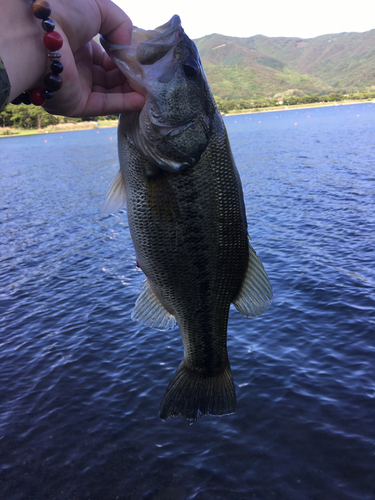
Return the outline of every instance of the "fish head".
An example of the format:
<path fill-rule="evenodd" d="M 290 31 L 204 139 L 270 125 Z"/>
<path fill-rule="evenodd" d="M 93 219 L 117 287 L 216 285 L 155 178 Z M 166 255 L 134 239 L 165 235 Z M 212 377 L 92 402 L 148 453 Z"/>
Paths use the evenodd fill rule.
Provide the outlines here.
<path fill-rule="evenodd" d="M 184 32 L 179 16 L 175 15 L 168 23 L 153 30 L 133 29 L 131 45 L 112 44 L 108 39 L 102 37 L 101 42 L 106 51 L 126 77 L 132 87 L 145 96 L 146 100 L 141 112 L 123 117 L 120 121 L 121 133 L 125 134 L 145 157 L 155 165 L 170 171 L 193 165 L 198 161 L 210 139 L 210 125 L 212 116 L 217 110 L 203 68 L 197 47 Z"/>

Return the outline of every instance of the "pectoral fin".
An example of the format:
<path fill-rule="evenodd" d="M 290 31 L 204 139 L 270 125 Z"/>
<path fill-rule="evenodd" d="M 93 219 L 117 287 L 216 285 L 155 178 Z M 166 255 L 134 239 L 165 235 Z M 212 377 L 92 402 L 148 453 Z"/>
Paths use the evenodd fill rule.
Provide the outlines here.
<path fill-rule="evenodd" d="M 120 169 L 116 177 L 112 181 L 110 185 L 106 194 L 104 202 L 101 207 L 101 213 L 104 214 L 113 213 L 119 210 L 125 206 L 126 202 L 126 187 L 124 177 Z"/>
<path fill-rule="evenodd" d="M 249 262 L 245 277 L 240 291 L 233 303 L 237 310 L 247 318 L 254 318 L 259 316 L 267 310 L 271 304 L 273 295 L 271 286 L 262 263 L 249 242 Z"/>
<path fill-rule="evenodd" d="M 141 292 L 136 302 L 135 307 L 131 315 L 132 319 L 140 322 L 146 326 L 161 330 L 165 330 L 172 329 L 176 323 L 175 317 L 166 310 L 154 293 L 146 279 Z"/>

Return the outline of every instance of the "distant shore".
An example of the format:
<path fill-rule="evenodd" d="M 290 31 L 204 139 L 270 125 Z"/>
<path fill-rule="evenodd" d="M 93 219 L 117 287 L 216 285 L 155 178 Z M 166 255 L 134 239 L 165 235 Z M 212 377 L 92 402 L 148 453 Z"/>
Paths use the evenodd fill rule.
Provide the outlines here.
<path fill-rule="evenodd" d="M 327 107 L 358 104 L 369 103 L 375 102 L 375 101 L 361 100 L 350 100 L 346 101 L 332 102 L 322 103 L 315 103 L 300 105 L 296 105 L 288 106 L 282 105 L 271 107 L 259 108 L 253 109 L 246 109 L 234 112 L 229 112 L 222 115 L 224 116 L 235 116 L 245 114 L 261 113 L 266 112 L 283 111 L 292 110 L 307 109 L 321 107 Z"/>
<path fill-rule="evenodd" d="M 115 127 L 118 125 L 118 120 L 102 120 L 98 122 L 91 121 L 74 123 L 61 123 L 56 125 L 52 125 L 39 129 L 23 129 L 10 127 L 4 128 L 0 128 L 0 138 L 9 137 L 30 135 L 43 134 L 48 134 L 84 130 L 97 129 Z M 348 105 L 368 103 L 375 101 L 361 100 L 352 100 L 346 101 L 320 103 L 314 103 L 310 104 L 289 106 L 281 105 L 273 107 L 269 107 L 252 109 L 246 109 L 235 112 L 229 112 L 222 115 L 225 116 L 234 116 L 238 115 L 268 112 L 306 109 L 322 107 Z"/>
<path fill-rule="evenodd" d="M 4 128 L 0 128 L 0 138 L 9 137 L 30 135 L 47 134 L 84 130 L 107 128 L 113 127 L 117 127 L 118 123 L 118 119 L 114 120 L 102 120 L 98 122 L 91 121 L 87 121 L 74 123 L 62 123 L 55 125 L 50 125 L 44 128 L 36 129 L 23 129 L 10 127 Z"/>

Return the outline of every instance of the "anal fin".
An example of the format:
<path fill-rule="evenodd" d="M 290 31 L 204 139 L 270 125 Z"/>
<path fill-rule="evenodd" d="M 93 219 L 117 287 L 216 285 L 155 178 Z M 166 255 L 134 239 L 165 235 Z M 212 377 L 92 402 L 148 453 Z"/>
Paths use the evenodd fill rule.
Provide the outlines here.
<path fill-rule="evenodd" d="M 166 330 L 174 328 L 176 321 L 174 316 L 167 311 L 152 290 L 146 278 L 141 292 L 137 300 L 133 312 L 132 310 L 131 318 L 140 322 L 146 326 L 154 328 L 158 330 Z"/>
<path fill-rule="evenodd" d="M 270 307 L 273 297 L 272 288 L 262 263 L 249 242 L 249 261 L 247 270 L 239 293 L 233 302 L 234 305 L 239 312 L 248 318 L 255 318 L 261 315 Z"/>

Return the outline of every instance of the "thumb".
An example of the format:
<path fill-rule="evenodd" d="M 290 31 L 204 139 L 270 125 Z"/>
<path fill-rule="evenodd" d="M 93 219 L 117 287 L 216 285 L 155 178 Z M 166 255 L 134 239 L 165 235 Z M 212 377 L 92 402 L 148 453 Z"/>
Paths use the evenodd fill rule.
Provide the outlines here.
<path fill-rule="evenodd" d="M 103 35 L 106 36 L 114 43 L 125 45 L 130 45 L 132 32 L 132 22 L 122 9 L 109 0 L 96 0 L 101 16 L 101 24 L 99 32 Z"/>

